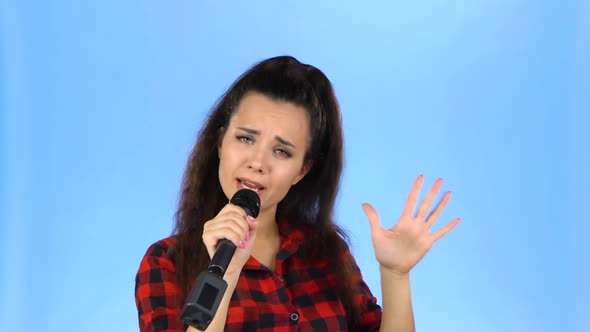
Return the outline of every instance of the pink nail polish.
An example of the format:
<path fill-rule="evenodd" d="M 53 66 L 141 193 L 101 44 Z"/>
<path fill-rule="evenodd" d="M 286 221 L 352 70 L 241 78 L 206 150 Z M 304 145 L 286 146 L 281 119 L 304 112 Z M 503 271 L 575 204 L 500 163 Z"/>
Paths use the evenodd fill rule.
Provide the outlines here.
<path fill-rule="evenodd" d="M 248 241 L 250 240 L 250 235 L 248 231 L 246 234 L 245 240 Z"/>
<path fill-rule="evenodd" d="M 254 222 L 255 220 L 255 218 L 249 215 L 247 217 L 250 222 Z"/>
<path fill-rule="evenodd" d="M 238 244 L 239 247 L 243 249 L 245 248 L 245 245 L 243 241 L 241 239 Z"/>

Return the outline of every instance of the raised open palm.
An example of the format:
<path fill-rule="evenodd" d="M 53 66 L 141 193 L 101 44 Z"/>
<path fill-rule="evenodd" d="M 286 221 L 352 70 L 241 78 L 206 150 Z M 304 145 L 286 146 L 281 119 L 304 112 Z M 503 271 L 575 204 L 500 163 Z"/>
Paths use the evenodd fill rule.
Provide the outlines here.
<path fill-rule="evenodd" d="M 420 204 L 415 215 L 413 213 L 417 206 L 417 202 L 420 190 L 424 181 L 424 175 L 419 175 L 415 181 L 408 196 L 401 215 L 397 223 L 392 228 L 383 228 L 376 210 L 368 203 L 363 204 L 363 209 L 371 225 L 371 235 L 376 257 L 382 267 L 400 275 L 407 274 L 424 256 L 436 241 L 445 235 L 459 223 L 459 218 L 454 219 L 436 231 L 432 233 L 430 228 L 438 218 L 450 199 L 451 193 L 446 192 L 433 210 L 429 213 L 433 202 L 444 181 L 440 178 L 436 180 Z"/>

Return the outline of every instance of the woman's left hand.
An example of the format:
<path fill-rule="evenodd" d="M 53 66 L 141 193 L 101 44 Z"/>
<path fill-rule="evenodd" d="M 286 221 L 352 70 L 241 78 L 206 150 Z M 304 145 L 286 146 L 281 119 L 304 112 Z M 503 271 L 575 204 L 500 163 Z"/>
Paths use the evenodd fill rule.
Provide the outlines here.
<path fill-rule="evenodd" d="M 421 202 L 415 215 L 413 215 L 417 202 L 419 193 L 425 177 L 420 174 L 416 179 L 408 196 L 402 213 L 397 223 L 392 227 L 388 229 L 383 228 L 376 210 L 368 203 L 363 204 L 363 209 L 371 225 L 371 235 L 376 257 L 382 267 L 399 276 L 405 276 L 424 256 L 436 241 L 443 237 L 459 223 L 459 218 L 454 219 L 435 232 L 431 233 L 430 229 L 445 207 L 451 196 L 451 192 L 446 192 L 433 210 L 427 215 L 435 197 L 442 185 L 442 179 L 437 179 L 432 186 L 422 202 Z"/>

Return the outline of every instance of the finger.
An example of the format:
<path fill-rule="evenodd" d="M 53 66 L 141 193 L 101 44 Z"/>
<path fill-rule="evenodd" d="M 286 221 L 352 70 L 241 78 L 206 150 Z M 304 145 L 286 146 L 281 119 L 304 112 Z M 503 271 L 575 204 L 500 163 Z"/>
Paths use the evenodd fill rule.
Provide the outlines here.
<path fill-rule="evenodd" d="M 438 193 L 442 185 L 443 181 L 441 178 L 438 178 L 433 184 L 424 199 L 420 205 L 415 217 L 422 221 L 431 207 L 435 197 Z"/>
<path fill-rule="evenodd" d="M 426 220 L 426 223 L 430 228 L 438 218 L 446 206 L 451 197 L 451 193 L 450 191 L 445 193 L 437 205 L 432 211 L 429 215 Z"/>
<path fill-rule="evenodd" d="M 244 235 L 230 228 L 221 228 L 216 230 L 207 232 L 203 234 L 203 239 L 207 246 L 213 249 L 217 247 L 218 242 L 223 239 L 226 239 L 232 242 L 236 247 L 240 246 L 240 241 L 243 241 Z"/>
<path fill-rule="evenodd" d="M 246 245 L 251 247 L 255 242 L 258 227 L 258 223 L 255 219 L 250 223 L 249 236 L 250 240 L 247 241 Z"/>
<path fill-rule="evenodd" d="M 217 214 L 220 215 L 221 215 L 225 213 L 232 212 L 236 213 L 245 218 L 247 215 L 244 209 L 239 206 L 235 205 L 231 203 L 229 203 Z"/>
<path fill-rule="evenodd" d="M 460 222 L 460 218 L 456 218 L 438 230 L 433 234 L 435 241 L 437 241 L 444 236 L 449 232 Z"/>
<path fill-rule="evenodd" d="M 236 223 L 236 225 L 243 229 L 244 232 L 247 232 L 249 229 L 249 223 L 247 222 L 247 218 L 245 214 L 230 209 L 230 210 L 222 212 L 212 220 L 205 224 L 205 229 L 216 229 L 223 226 L 227 222 L 231 220 Z"/>
<path fill-rule="evenodd" d="M 241 227 L 244 232 L 244 233 L 249 231 L 250 227 L 250 223 L 248 222 L 248 218 L 245 213 L 239 213 L 236 211 L 230 211 L 225 217 L 230 219 L 234 221 L 239 227 Z"/>
<path fill-rule="evenodd" d="M 215 233 L 226 230 L 231 230 L 236 233 L 241 235 L 241 240 L 244 240 L 246 235 L 250 228 L 247 222 L 243 220 L 237 220 L 231 217 L 229 218 L 220 220 L 213 224 L 209 226 L 206 230 L 206 232 L 215 232 Z"/>
<path fill-rule="evenodd" d="M 362 206 L 364 212 L 370 224 L 371 230 L 372 231 L 376 230 L 381 228 L 381 225 L 379 216 L 376 210 L 368 203 L 363 203 Z"/>
<path fill-rule="evenodd" d="M 415 180 L 406 200 L 406 202 L 402 212 L 402 215 L 409 216 L 411 216 L 416 206 L 416 203 L 420 189 L 422 185 L 424 178 L 424 177 L 421 173 Z"/>

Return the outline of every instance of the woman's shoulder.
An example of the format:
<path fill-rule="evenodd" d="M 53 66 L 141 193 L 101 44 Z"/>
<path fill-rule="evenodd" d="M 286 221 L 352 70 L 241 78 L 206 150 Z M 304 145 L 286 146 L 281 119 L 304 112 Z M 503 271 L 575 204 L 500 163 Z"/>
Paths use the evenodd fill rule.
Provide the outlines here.
<path fill-rule="evenodd" d="M 138 272 L 138 276 L 144 273 L 153 273 L 153 271 L 160 271 L 165 270 L 173 272 L 176 270 L 173 251 L 177 240 L 175 236 L 169 236 L 171 237 L 164 238 L 153 243 L 149 246 L 141 260 Z"/>
<path fill-rule="evenodd" d="M 159 240 L 151 244 L 146 251 L 145 257 L 153 256 L 158 257 L 166 257 L 170 256 L 171 251 L 177 243 L 177 239 L 176 236 L 170 236 Z"/>

